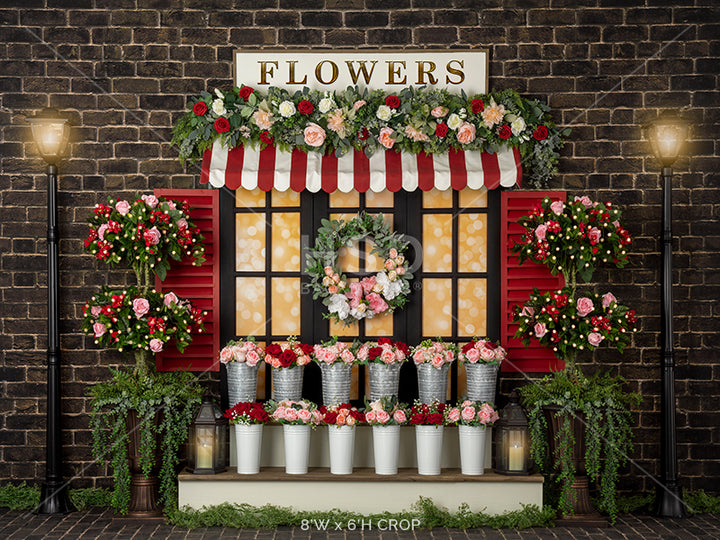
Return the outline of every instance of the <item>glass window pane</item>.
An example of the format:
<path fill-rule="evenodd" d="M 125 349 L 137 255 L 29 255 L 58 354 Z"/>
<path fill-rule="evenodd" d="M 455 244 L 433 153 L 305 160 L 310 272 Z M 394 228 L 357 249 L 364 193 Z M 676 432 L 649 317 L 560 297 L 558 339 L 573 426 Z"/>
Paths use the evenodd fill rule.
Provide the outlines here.
<path fill-rule="evenodd" d="M 350 247 L 341 247 L 338 251 L 338 259 L 337 264 L 339 269 L 343 272 L 357 272 L 359 269 L 359 253 L 357 244 Z M 329 217 L 330 220 L 341 220 L 346 223 L 355 217 L 356 217 L 356 214 L 331 214 Z"/>
<path fill-rule="evenodd" d="M 352 337 L 357 337 L 359 334 L 359 325 L 355 323 L 348 325 L 341 321 L 336 323 L 334 320 L 329 320 L 329 336 Z M 325 311 L 328 308 L 324 306 Z"/>
<path fill-rule="evenodd" d="M 331 208 L 348 207 L 357 208 L 359 205 L 359 192 L 352 190 L 346 194 L 337 190 L 329 195 L 329 205 Z"/>
<path fill-rule="evenodd" d="M 478 190 L 475 190 L 467 188 L 459 191 L 459 206 L 462 208 L 487 208 L 487 189 L 484 187 Z"/>
<path fill-rule="evenodd" d="M 487 283 L 485 279 L 458 279 L 458 336 L 467 337 L 482 337 L 486 335 L 487 331 Z"/>
<path fill-rule="evenodd" d="M 452 288 L 450 279 L 426 278 L 423 281 L 422 296 L 422 332 L 423 336 L 450 336 L 452 328 Z"/>
<path fill-rule="evenodd" d="M 266 193 L 258 188 L 253 190 L 249 190 L 242 188 L 240 188 L 235 191 L 235 200 L 237 208 L 251 208 L 264 207 L 266 203 Z"/>
<path fill-rule="evenodd" d="M 423 217 L 423 271 L 428 272 L 448 272 L 452 271 L 452 216 L 448 214 L 425 214 Z"/>
<path fill-rule="evenodd" d="M 423 208 L 452 208 L 452 196 L 453 190 L 450 189 L 446 190 L 439 190 L 433 187 L 433 189 L 423 193 Z"/>
<path fill-rule="evenodd" d="M 376 337 L 386 337 L 394 335 L 394 324 L 393 326 L 394 319 L 392 314 L 382 314 L 369 319 L 365 319 L 365 332 L 366 336 Z"/>
<path fill-rule="evenodd" d="M 458 225 L 458 272 L 487 272 L 487 214 L 470 213 L 470 214 L 460 214 Z"/>
<path fill-rule="evenodd" d="M 259 213 L 244 213 L 236 214 L 236 271 L 265 271 L 265 212 Z"/>
<path fill-rule="evenodd" d="M 271 203 L 273 207 L 296 207 L 300 206 L 300 193 L 296 192 L 291 189 L 288 189 L 284 191 L 280 191 L 273 189 L 271 192 Z"/>
<path fill-rule="evenodd" d="M 374 273 L 380 271 L 383 267 L 384 263 L 384 259 L 382 259 L 376 254 L 371 253 L 374 247 L 375 247 L 374 242 L 368 239 L 365 244 L 365 271 Z M 393 214 L 383 214 L 384 221 L 392 230 L 394 218 Z"/>
<path fill-rule="evenodd" d="M 300 278 L 271 278 L 272 300 L 272 304 L 271 311 L 272 315 L 271 326 L 272 335 L 299 335 L 300 331 Z"/>
<path fill-rule="evenodd" d="M 236 335 L 243 336 L 250 336 L 265 334 L 266 306 L 266 286 L 264 278 L 252 277 L 240 277 L 236 279 Z"/>
<path fill-rule="evenodd" d="M 394 206 L 394 195 L 391 191 L 384 190 L 378 193 L 368 190 L 365 195 L 366 199 L 366 206 L 374 208 L 382 207 L 386 207 L 391 208 Z"/>
<path fill-rule="evenodd" d="M 300 212 L 293 212 L 291 213 L 272 213 L 272 250 L 271 267 L 273 271 L 300 271 Z"/>

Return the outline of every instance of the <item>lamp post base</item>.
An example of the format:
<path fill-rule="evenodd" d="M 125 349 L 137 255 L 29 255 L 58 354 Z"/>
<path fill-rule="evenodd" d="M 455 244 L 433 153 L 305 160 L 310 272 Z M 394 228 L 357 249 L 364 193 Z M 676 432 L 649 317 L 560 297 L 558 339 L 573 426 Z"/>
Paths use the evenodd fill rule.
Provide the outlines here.
<path fill-rule="evenodd" d="M 657 487 L 656 499 L 654 513 L 657 517 L 670 518 L 682 518 L 686 517 L 685 506 L 682 499 L 682 494 L 678 484 L 674 484 L 662 485 L 662 484 Z"/>
<path fill-rule="evenodd" d="M 40 515 L 62 515 L 77 511 L 71 502 L 68 495 L 66 483 L 61 481 L 47 481 L 42 484 L 41 488 L 40 503 L 35 512 Z"/>

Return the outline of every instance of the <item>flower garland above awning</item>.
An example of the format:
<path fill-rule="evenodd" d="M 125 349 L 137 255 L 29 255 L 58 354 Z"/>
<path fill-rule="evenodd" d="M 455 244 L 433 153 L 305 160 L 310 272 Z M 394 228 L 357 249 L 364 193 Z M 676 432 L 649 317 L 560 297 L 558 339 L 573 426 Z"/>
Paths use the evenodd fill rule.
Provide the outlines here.
<path fill-rule="evenodd" d="M 323 92 L 306 89 L 292 93 L 283 88 L 268 87 L 266 95 L 246 85 L 228 92 L 215 89 L 215 95 L 205 92 L 190 105 L 192 110 L 177 121 L 172 141 L 180 146 L 180 160 L 212 159 L 220 156 L 222 148 L 230 150 L 228 154 L 237 157 L 233 149 L 244 148 L 248 155 L 268 156 L 274 152 L 263 153 L 263 149 L 276 147 L 292 161 L 301 159 L 298 152 L 306 153 L 307 164 L 348 161 L 363 162 L 355 156 L 366 156 L 368 164 L 389 163 L 416 164 L 418 170 L 425 171 L 431 161 L 433 171 L 442 173 L 444 165 L 461 161 L 453 157 L 462 156 L 465 163 L 486 160 L 482 156 L 519 155 L 529 173 L 528 185 L 542 188 L 556 171 L 558 151 L 570 129 L 560 131 L 549 118 L 547 106 L 535 100 L 526 100 L 511 90 L 469 97 L 444 90 L 406 88 L 395 94 L 352 87 L 342 92 Z M 308 164 L 307 184 L 315 187 L 314 169 Z M 208 165 L 206 177 L 211 180 L 213 168 Z M 380 169 L 370 165 L 371 175 Z M 227 158 L 231 170 L 234 160 Z M 252 169 L 249 176 L 259 176 Z M 473 170 L 465 168 L 470 176 Z"/>

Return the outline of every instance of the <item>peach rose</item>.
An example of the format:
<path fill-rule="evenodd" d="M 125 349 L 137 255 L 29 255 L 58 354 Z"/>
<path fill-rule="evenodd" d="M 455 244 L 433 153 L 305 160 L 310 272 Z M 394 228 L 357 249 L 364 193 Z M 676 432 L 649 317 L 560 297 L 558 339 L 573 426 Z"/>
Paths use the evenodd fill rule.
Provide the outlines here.
<path fill-rule="evenodd" d="M 326 133 L 324 129 L 320 126 L 311 122 L 307 124 L 307 125 L 304 131 L 304 139 L 306 144 L 313 147 L 318 147 L 322 146 L 324 142 L 326 137 Z"/>
<path fill-rule="evenodd" d="M 468 144 L 474 141 L 476 137 L 476 129 L 474 125 L 467 122 L 462 123 L 457 131 L 457 139 L 460 143 L 464 144 Z"/>
<path fill-rule="evenodd" d="M 378 139 L 381 144 L 387 149 L 391 149 L 395 144 L 395 140 L 392 136 L 394 130 L 388 127 L 385 127 L 380 130 L 380 133 Z"/>

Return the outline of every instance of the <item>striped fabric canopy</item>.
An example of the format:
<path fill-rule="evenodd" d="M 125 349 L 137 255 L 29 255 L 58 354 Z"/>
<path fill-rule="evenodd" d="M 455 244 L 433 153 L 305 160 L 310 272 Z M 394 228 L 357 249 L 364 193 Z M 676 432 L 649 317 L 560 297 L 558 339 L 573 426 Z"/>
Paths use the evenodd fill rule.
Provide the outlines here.
<path fill-rule="evenodd" d="M 378 152 L 369 158 L 359 151 L 350 152 L 339 158 L 334 155 L 321 155 L 315 152 L 305 153 L 297 149 L 287 153 L 270 146 L 262 150 L 240 147 L 229 150 L 216 141 L 212 148 L 205 152 L 202 163 L 201 182 L 217 187 L 237 188 L 285 191 L 289 189 L 299 192 L 305 189 L 313 193 L 321 190 L 330 193 L 336 190 L 348 192 L 354 189 L 359 192 L 388 190 L 394 192 L 404 189 L 408 191 L 437 189 L 444 190 L 449 189 L 510 187 L 521 182 L 522 172 L 519 149 L 506 149 L 494 154 L 476 151 L 451 151 L 446 154 L 422 154 L 397 153 L 392 151 Z"/>

